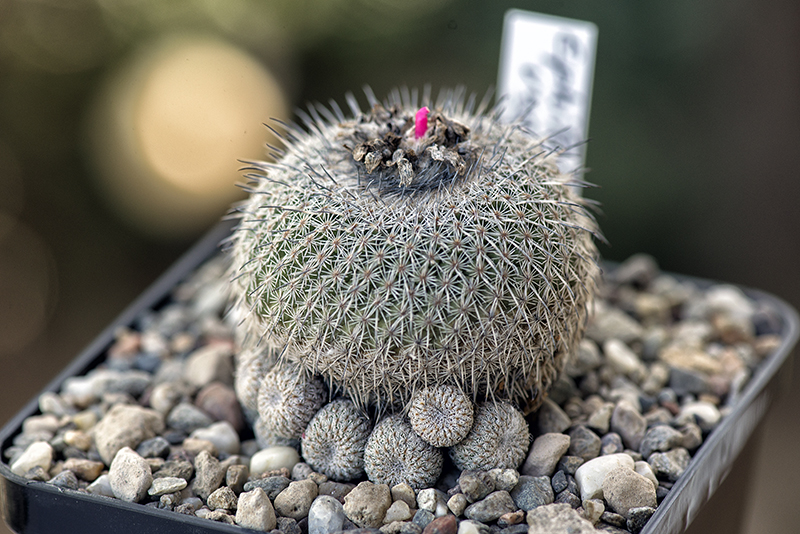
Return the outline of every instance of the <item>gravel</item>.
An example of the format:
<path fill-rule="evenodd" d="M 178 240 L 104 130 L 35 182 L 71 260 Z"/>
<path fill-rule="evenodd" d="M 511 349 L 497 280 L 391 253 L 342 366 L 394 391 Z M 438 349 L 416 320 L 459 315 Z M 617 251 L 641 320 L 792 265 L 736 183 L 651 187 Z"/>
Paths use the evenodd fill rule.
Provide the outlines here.
<path fill-rule="evenodd" d="M 3 454 L 13 473 L 31 480 L 47 481 L 63 490 L 120 499 L 275 534 L 329 534 L 346 530 L 352 534 L 504 534 L 611 531 L 639 533 L 689 465 L 698 448 L 731 409 L 760 362 L 779 345 L 776 314 L 729 285 L 715 285 L 702 289 L 659 272 L 652 258 L 639 255 L 608 273 L 585 339 L 539 411 L 526 417 L 533 438 L 524 462 L 515 468 L 460 472 L 448 465 L 435 487 L 415 491 L 405 483 L 391 487 L 359 479 L 352 483 L 330 480 L 304 463 L 294 442 L 268 447 L 262 431 L 248 425 L 233 390 L 235 348 L 232 321 L 225 319 L 219 281 L 225 270 L 224 260 L 215 257 L 175 290 L 174 298 L 160 309 L 147 311 L 128 327 L 119 329 L 105 361 L 84 376 L 69 377 L 59 391 L 41 394 L 38 414 L 28 418 Z"/>

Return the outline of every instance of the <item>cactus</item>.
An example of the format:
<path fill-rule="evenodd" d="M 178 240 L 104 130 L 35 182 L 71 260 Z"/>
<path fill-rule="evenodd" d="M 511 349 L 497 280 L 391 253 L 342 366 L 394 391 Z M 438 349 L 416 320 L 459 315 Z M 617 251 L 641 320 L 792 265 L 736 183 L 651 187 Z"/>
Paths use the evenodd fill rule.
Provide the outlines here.
<path fill-rule="evenodd" d="M 539 404 L 581 336 L 599 272 L 593 238 L 599 232 L 586 204 L 573 186 L 582 183 L 557 171 L 557 153 L 516 125 L 498 122 L 498 113 L 456 91 L 444 92 L 431 108 L 417 108 L 417 93 L 396 91 L 382 104 L 367 90 L 371 108 L 363 113 L 352 95 L 347 96 L 353 117 L 346 117 L 334 102 L 329 109 L 315 105 L 301 115 L 307 128 L 285 124 L 284 149 L 276 149 L 275 163 L 249 162 L 249 198 L 237 207 L 239 223 L 232 237 L 234 306 L 244 351 L 279 351 L 278 364 L 297 366 L 308 376 L 322 376 L 332 391 L 344 393 L 359 405 L 393 410 L 406 407 L 416 390 L 448 383 L 476 400 L 507 399 L 530 410 Z"/>

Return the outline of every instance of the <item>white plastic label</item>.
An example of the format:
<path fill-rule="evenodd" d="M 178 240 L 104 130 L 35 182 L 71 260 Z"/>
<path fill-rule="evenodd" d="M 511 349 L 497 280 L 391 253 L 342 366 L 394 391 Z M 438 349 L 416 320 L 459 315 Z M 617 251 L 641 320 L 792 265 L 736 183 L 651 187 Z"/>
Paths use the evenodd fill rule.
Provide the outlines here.
<path fill-rule="evenodd" d="M 587 136 L 598 27 L 592 23 L 519 10 L 509 10 L 505 16 L 498 87 L 504 110 L 503 119 L 508 120 L 522 118 L 525 126 L 538 136 L 549 138 L 546 146 L 570 149 L 562 156 L 560 166 L 563 173 L 583 167 Z"/>

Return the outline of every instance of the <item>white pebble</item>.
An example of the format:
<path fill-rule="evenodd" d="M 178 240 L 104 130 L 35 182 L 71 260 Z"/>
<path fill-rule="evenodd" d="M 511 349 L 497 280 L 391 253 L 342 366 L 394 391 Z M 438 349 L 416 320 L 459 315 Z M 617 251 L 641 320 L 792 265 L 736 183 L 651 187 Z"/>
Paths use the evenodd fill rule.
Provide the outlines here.
<path fill-rule="evenodd" d="M 240 442 L 238 434 L 231 424 L 226 421 L 219 421 L 205 428 L 198 429 L 191 433 L 190 438 L 201 439 L 206 440 L 214 444 L 218 451 L 230 454 L 238 454 L 240 450 Z"/>
<path fill-rule="evenodd" d="M 485 527 L 482 529 L 483 525 L 481 523 L 471 520 L 463 520 L 459 522 L 457 534 L 481 534 L 482 530 L 484 530 L 485 530 Z"/>
<path fill-rule="evenodd" d="M 250 464 L 250 475 L 255 478 L 266 472 L 286 467 L 290 471 L 300 459 L 297 451 L 294 447 L 279 446 L 263 449 L 252 456 Z"/>
<path fill-rule="evenodd" d="M 721 414 L 718 408 L 712 403 L 704 401 L 697 401 L 688 403 L 682 406 L 677 419 L 682 422 L 694 422 L 694 418 L 696 418 L 701 429 L 708 431 L 715 427 L 721 418 Z"/>
<path fill-rule="evenodd" d="M 50 444 L 44 441 L 39 441 L 31 444 L 25 450 L 13 463 L 10 470 L 17 475 L 22 476 L 31 469 L 37 466 L 41 466 L 46 472 L 50 470 L 52 462 L 54 451 Z"/>
<path fill-rule="evenodd" d="M 116 454 L 110 466 L 108 475 L 112 490 L 116 498 L 130 502 L 139 502 L 147 495 L 148 489 L 152 486 L 153 479 L 150 466 L 147 461 L 129 447 L 123 447 Z"/>
<path fill-rule="evenodd" d="M 158 496 L 183 490 L 183 489 L 187 487 L 187 482 L 185 479 L 177 477 L 161 477 L 153 480 L 151 486 L 148 490 L 148 494 L 152 496 Z"/>
<path fill-rule="evenodd" d="M 245 528 L 267 532 L 273 530 L 276 526 L 276 517 L 274 509 L 268 497 L 262 488 L 255 488 L 254 490 L 240 494 L 237 505 L 237 510 L 235 516 L 235 523 Z"/>
<path fill-rule="evenodd" d="M 104 474 L 100 476 L 86 488 L 86 491 L 91 494 L 114 498 L 115 496 L 112 489 L 109 478 L 107 474 Z"/>
<path fill-rule="evenodd" d="M 606 341 L 603 345 L 603 352 L 606 358 L 606 362 L 612 369 L 618 373 L 623 374 L 635 380 L 638 380 L 646 375 L 645 367 L 638 357 L 626 344 L 619 340 L 613 338 Z"/>
<path fill-rule="evenodd" d="M 618 453 L 599 457 L 590 460 L 580 466 L 575 473 L 575 479 L 581 493 L 581 501 L 598 498 L 602 498 L 603 494 L 602 485 L 607 474 L 614 469 L 621 467 L 627 467 L 632 470 L 634 469 L 634 461 L 628 454 L 622 453 Z"/>
<path fill-rule="evenodd" d="M 643 476 L 652 482 L 656 490 L 658 486 L 658 480 L 650 464 L 645 461 L 637 461 L 634 465 L 634 471 L 639 474 Z"/>

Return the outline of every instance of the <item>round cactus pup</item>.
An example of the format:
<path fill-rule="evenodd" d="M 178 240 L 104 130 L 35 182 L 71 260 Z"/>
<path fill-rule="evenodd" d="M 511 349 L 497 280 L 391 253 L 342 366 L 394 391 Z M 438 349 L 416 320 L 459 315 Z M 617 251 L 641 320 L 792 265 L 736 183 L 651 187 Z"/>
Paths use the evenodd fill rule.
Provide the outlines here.
<path fill-rule="evenodd" d="M 351 400 L 339 399 L 327 404 L 312 418 L 301 439 L 301 452 L 304 459 L 314 470 L 338 481 L 348 481 L 361 477 L 364 473 L 364 451 L 372 428 L 366 415 L 356 407 Z"/>
<path fill-rule="evenodd" d="M 473 405 L 469 398 L 456 388 L 448 385 L 441 385 L 428 387 L 414 395 L 408 416 L 413 429 L 422 439 L 436 447 L 448 447 L 456 444 L 466 437 L 473 424 Z"/>
<path fill-rule="evenodd" d="M 509 404 L 501 401 L 495 402 L 489 401 L 478 406 L 472 428 L 466 438 L 449 449 L 450 456 L 456 466 L 462 470 L 471 470 L 484 471 L 495 468 L 508 469 L 517 469 L 526 457 L 530 444 L 530 436 L 528 426 L 523 415 L 515 408 Z"/>

